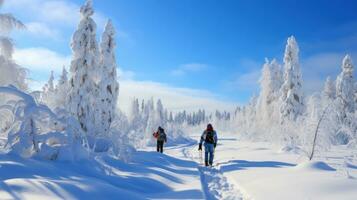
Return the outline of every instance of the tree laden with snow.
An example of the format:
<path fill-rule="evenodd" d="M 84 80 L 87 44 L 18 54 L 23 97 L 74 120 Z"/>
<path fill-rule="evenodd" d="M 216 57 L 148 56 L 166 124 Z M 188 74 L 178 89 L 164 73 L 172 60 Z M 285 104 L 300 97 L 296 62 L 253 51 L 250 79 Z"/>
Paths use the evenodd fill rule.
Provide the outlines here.
<path fill-rule="evenodd" d="M 92 6 L 92 1 L 88 0 L 80 9 L 81 19 L 77 29 L 72 38 L 71 47 L 73 52 L 73 56 L 70 69 L 71 74 L 69 95 L 68 102 L 68 110 L 79 122 L 81 127 L 87 134 L 87 136 L 94 136 L 97 134 L 95 125 L 96 125 L 95 117 L 98 113 L 95 106 L 96 100 L 95 91 L 97 88 L 100 81 L 98 78 L 99 64 L 98 60 L 99 56 L 98 45 L 96 39 L 96 25 L 92 18 L 94 12 Z"/>
<path fill-rule="evenodd" d="M 348 55 L 346 55 L 343 60 L 341 68 L 342 68 L 342 71 L 337 78 L 336 83 L 336 93 L 337 101 L 339 101 L 340 107 L 341 107 L 339 112 L 340 112 L 342 116 L 346 112 L 354 112 L 355 107 L 354 98 L 354 85 L 355 81 L 354 80 L 353 73 L 354 69 L 351 57 Z"/>
<path fill-rule="evenodd" d="M 0 72 L 1 70 L 0 77 L 0 85 L 7 85 L 11 84 L 16 86 L 22 89 L 27 89 L 26 78 L 27 73 L 25 69 L 18 65 L 14 62 L 12 56 L 13 56 L 14 48 L 12 40 L 9 35 L 13 29 L 24 29 L 25 27 L 23 23 L 10 14 L 0 14 Z M 0 7 L 3 5 L 1 1 Z"/>
<path fill-rule="evenodd" d="M 64 65 L 63 68 L 62 73 L 61 75 L 57 85 L 56 84 L 55 93 L 56 93 L 55 98 L 55 103 L 58 109 L 59 108 L 64 109 L 66 106 L 66 102 L 67 102 L 69 86 L 68 73 Z"/>
<path fill-rule="evenodd" d="M 54 73 L 52 70 L 48 81 L 43 87 L 42 90 L 42 96 L 41 101 L 46 104 L 46 105 L 52 109 L 54 109 L 56 107 L 55 100 L 55 94 L 54 77 Z"/>
<path fill-rule="evenodd" d="M 281 115 L 281 122 L 284 122 L 286 120 L 290 120 L 294 121 L 298 116 L 302 114 L 304 105 L 303 101 L 302 86 L 302 79 L 300 70 L 299 59 L 298 54 L 299 56 L 299 48 L 295 38 L 292 36 L 288 38 L 284 56 L 284 82 L 281 89 L 281 105 L 280 109 Z"/>
<path fill-rule="evenodd" d="M 119 91 L 119 85 L 117 79 L 117 67 L 115 55 L 115 49 L 116 45 L 115 40 L 115 30 L 111 21 L 109 20 L 106 25 L 102 38 L 100 52 L 101 59 L 100 62 L 101 73 L 100 78 L 101 79 L 99 84 L 98 91 L 99 104 L 98 106 L 100 110 L 99 119 L 100 123 L 98 133 L 104 136 L 108 135 L 110 128 L 111 124 L 114 119 Z"/>
<path fill-rule="evenodd" d="M 331 77 L 327 77 L 327 78 L 324 85 L 323 93 L 323 97 L 330 100 L 334 100 L 336 95 L 336 92 L 334 83 L 331 79 Z"/>
<path fill-rule="evenodd" d="M 260 81 L 261 89 L 260 94 L 258 100 L 259 117 L 260 117 L 262 122 L 266 122 L 271 121 L 277 119 L 272 118 L 275 110 L 275 107 L 279 99 L 280 91 L 282 84 L 282 74 L 281 67 L 274 58 L 271 62 L 267 59 L 264 65 L 263 64 L 262 75 Z"/>

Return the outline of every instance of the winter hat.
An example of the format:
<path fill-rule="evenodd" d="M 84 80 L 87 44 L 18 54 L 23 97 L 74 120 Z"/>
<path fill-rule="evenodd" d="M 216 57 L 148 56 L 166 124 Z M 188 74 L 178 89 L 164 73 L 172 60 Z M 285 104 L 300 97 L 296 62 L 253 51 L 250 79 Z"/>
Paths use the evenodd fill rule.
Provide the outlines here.
<path fill-rule="evenodd" d="M 213 131 L 213 127 L 212 124 L 208 124 L 207 127 L 207 131 Z"/>

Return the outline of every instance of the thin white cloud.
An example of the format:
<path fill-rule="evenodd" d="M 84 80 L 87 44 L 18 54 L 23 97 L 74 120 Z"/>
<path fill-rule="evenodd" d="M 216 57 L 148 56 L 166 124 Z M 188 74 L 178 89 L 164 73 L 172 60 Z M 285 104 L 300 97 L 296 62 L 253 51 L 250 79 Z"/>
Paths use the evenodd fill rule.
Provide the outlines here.
<path fill-rule="evenodd" d="M 51 39 L 62 40 L 61 36 L 66 34 L 63 33 L 70 30 L 74 31 L 80 19 L 80 15 L 79 11 L 80 5 L 79 5 L 68 0 L 7 0 L 4 5 L 4 11 L 12 13 L 27 24 L 30 33 L 33 33 L 32 36 L 41 37 L 50 37 Z M 97 24 L 98 29 L 100 34 L 103 30 L 108 18 L 98 11 L 94 14 L 93 18 Z M 122 30 L 118 32 L 118 38 L 132 40 L 127 33 Z M 44 31 L 40 31 L 42 27 Z"/>
<path fill-rule="evenodd" d="M 121 80 L 125 81 L 126 80 L 133 80 L 135 76 L 135 72 L 128 70 L 123 70 L 123 69 L 119 67 L 117 70 L 118 75 L 118 79 Z"/>
<path fill-rule="evenodd" d="M 238 104 L 228 101 L 222 100 L 218 97 L 207 91 L 203 90 L 199 90 L 187 88 L 179 88 L 155 82 L 145 81 L 139 81 L 127 80 L 125 81 L 121 81 L 120 84 L 119 107 L 125 112 L 129 112 L 131 101 L 134 97 L 141 99 L 149 99 L 152 97 L 156 100 L 160 98 L 168 109 L 174 111 L 180 111 L 184 110 L 191 111 L 196 111 L 199 109 L 205 109 L 211 112 L 215 111 L 216 109 L 223 110 L 233 110 Z"/>
<path fill-rule="evenodd" d="M 239 67 L 241 71 L 245 71 L 247 72 L 237 74 L 230 80 L 225 81 L 224 85 L 230 90 L 234 91 L 243 92 L 252 92 L 252 93 L 256 92 L 259 88 L 259 82 L 258 82 L 261 75 L 261 71 L 262 63 L 254 60 L 245 58 L 246 59 L 241 59 L 239 62 Z"/>
<path fill-rule="evenodd" d="M 52 69 L 56 72 L 60 72 L 61 71 L 63 66 L 69 66 L 71 60 L 71 56 L 62 55 L 54 51 L 45 48 L 39 47 L 37 48 L 16 49 L 14 53 L 14 59 L 17 63 L 31 71 L 36 71 L 47 72 L 49 73 Z"/>
<path fill-rule="evenodd" d="M 172 74 L 176 76 L 180 76 L 184 75 L 188 73 L 192 73 L 199 72 L 203 70 L 207 69 L 208 65 L 200 63 L 187 63 L 189 64 L 185 64 L 181 65 L 176 69 L 172 71 Z"/>
<path fill-rule="evenodd" d="M 61 38 L 63 38 L 62 37 L 58 30 L 52 28 L 47 25 L 47 24 L 39 22 L 31 22 L 26 24 L 25 23 L 26 28 L 26 32 L 27 30 L 32 36 L 41 38 L 44 37 L 57 40 Z"/>
<path fill-rule="evenodd" d="M 259 69 L 255 69 L 246 73 L 240 74 L 233 80 L 226 83 L 226 86 L 228 86 L 228 88 L 239 91 L 250 92 L 255 92 L 259 87 L 259 82 L 258 82 L 261 75 L 261 70 Z"/>
<path fill-rule="evenodd" d="M 27 16 L 33 20 L 51 23 L 55 23 L 59 26 L 71 26 L 75 25 L 78 21 L 79 17 L 79 6 L 69 1 L 61 0 L 7 0 L 4 5 L 4 9 L 7 11 L 12 11 L 19 14 Z"/>

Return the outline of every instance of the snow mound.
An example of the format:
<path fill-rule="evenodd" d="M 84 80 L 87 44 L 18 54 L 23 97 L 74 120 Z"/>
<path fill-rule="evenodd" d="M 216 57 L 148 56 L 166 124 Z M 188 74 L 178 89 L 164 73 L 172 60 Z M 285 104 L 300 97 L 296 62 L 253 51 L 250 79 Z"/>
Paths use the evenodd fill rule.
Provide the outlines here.
<path fill-rule="evenodd" d="M 281 153 L 288 153 L 297 154 L 301 154 L 303 151 L 300 147 L 291 145 L 286 145 L 282 147 L 278 152 Z"/>
<path fill-rule="evenodd" d="M 337 170 L 333 168 L 326 163 L 321 161 L 309 161 L 301 163 L 296 166 L 296 169 L 309 171 L 313 170 L 324 171 L 335 171 Z"/>

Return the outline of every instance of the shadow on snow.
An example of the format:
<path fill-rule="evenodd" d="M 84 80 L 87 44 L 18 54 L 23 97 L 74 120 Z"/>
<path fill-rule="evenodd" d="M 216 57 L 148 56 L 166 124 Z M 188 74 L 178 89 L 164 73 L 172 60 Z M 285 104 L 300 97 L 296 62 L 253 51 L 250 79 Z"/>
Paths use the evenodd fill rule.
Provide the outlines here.
<path fill-rule="evenodd" d="M 220 163 L 221 167 L 220 168 L 223 172 L 227 172 L 237 170 L 245 170 L 249 168 L 274 168 L 289 167 L 293 167 L 297 165 L 289 163 L 284 162 L 272 161 L 257 161 L 237 160 L 233 160 L 228 162 L 222 163 Z"/>

